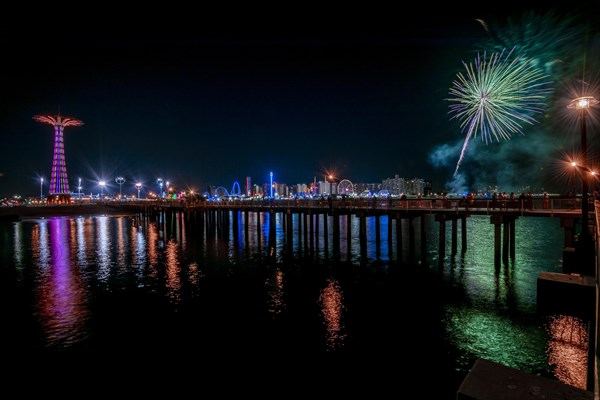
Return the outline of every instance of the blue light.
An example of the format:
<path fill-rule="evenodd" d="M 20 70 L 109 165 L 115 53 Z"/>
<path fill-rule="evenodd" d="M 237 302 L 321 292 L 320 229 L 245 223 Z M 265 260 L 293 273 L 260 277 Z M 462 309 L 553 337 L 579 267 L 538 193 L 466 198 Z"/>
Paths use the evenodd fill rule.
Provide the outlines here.
<path fill-rule="evenodd" d="M 238 181 L 235 181 L 233 184 L 232 189 L 230 193 L 233 196 L 241 196 L 241 188 Z"/>
<path fill-rule="evenodd" d="M 270 172 L 270 196 L 272 199 L 273 195 L 273 172 Z"/>

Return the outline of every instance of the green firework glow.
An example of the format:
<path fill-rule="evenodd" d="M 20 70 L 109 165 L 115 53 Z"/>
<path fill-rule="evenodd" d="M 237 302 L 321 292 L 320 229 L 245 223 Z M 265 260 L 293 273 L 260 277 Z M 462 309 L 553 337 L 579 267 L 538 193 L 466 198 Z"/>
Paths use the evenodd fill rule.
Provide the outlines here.
<path fill-rule="evenodd" d="M 451 102 L 449 113 L 452 117 L 461 121 L 461 130 L 467 132 L 454 175 L 458 172 L 471 138 L 481 134 L 483 142 L 489 143 L 494 139 L 498 141 L 510 139 L 513 134 L 522 133 L 523 125 L 537 122 L 533 115 L 543 113 L 547 96 L 550 92 L 546 75 L 523 56 L 513 57 L 513 51 L 507 52 L 503 51 L 489 56 L 484 52 L 482 57 L 479 53 L 472 64 L 463 62 L 466 72 L 457 74 L 457 79 L 453 81 L 449 93 L 451 97 L 446 100 Z"/>

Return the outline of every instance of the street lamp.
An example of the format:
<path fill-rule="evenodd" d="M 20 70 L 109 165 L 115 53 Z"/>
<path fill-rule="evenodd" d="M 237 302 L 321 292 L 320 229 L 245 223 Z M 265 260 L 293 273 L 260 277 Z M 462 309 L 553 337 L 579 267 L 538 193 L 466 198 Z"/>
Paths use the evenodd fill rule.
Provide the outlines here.
<path fill-rule="evenodd" d="M 273 198 L 273 172 L 270 172 L 270 197 Z"/>
<path fill-rule="evenodd" d="M 78 196 L 80 200 L 81 198 L 81 188 L 82 190 L 81 182 L 81 178 L 78 178 Z"/>
<path fill-rule="evenodd" d="M 115 180 L 116 183 L 119 184 L 119 197 L 121 197 L 121 188 L 122 184 L 126 181 L 124 177 L 118 176 Z"/>
<path fill-rule="evenodd" d="M 169 186 L 169 181 L 166 181 L 166 194 L 168 199 L 170 187 Z"/>
<path fill-rule="evenodd" d="M 44 179 L 42 176 L 40 179 L 40 200 L 43 201 L 43 185 Z"/>
<path fill-rule="evenodd" d="M 137 197 L 139 200 L 140 196 L 140 191 L 142 187 L 142 184 L 139 182 L 138 181 L 135 185 L 136 188 L 138 193 Z"/>
<path fill-rule="evenodd" d="M 105 188 L 106 182 L 102 180 L 100 182 L 99 180 L 99 185 L 101 188 L 101 196 L 103 199 L 104 195 L 103 197 L 104 186 Z"/>
<path fill-rule="evenodd" d="M 587 149 L 586 124 L 585 119 L 590 107 L 598 104 L 598 100 L 591 96 L 584 96 L 572 100 L 568 106 L 568 108 L 579 110 L 580 122 L 580 135 L 581 157 L 581 164 L 583 164 L 584 168 L 589 168 L 588 164 Z M 589 213 L 589 201 L 588 190 L 589 192 L 587 177 L 584 175 L 582 179 L 582 208 L 581 237 L 580 239 L 586 242 L 590 239 L 588 223 Z"/>
<path fill-rule="evenodd" d="M 163 193 L 162 189 L 163 185 L 163 180 L 162 178 L 158 178 L 157 180 L 157 184 L 158 184 L 160 189 L 159 192 L 159 197 L 163 198 Z"/>

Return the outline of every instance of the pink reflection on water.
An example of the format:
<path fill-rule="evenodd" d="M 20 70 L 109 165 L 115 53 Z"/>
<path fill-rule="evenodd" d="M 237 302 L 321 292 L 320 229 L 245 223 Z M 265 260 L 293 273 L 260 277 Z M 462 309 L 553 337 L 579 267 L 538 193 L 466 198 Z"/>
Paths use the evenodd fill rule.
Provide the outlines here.
<path fill-rule="evenodd" d="M 556 315 L 548 318 L 547 327 L 549 338 L 547 345 L 547 349 L 548 363 L 554 367 L 554 374 L 561 381 L 567 384 L 584 389 L 586 388 L 587 357 L 588 345 L 588 336 L 586 324 L 581 319 L 572 316 Z"/>
<path fill-rule="evenodd" d="M 343 332 L 344 328 L 342 320 L 342 313 L 344 309 L 343 300 L 343 295 L 339 284 L 334 278 L 328 279 L 328 284 L 321 292 L 319 299 L 324 322 L 326 329 L 327 350 L 333 350 L 342 347 L 346 334 Z"/>
<path fill-rule="evenodd" d="M 39 271 L 40 282 L 38 292 L 38 316 L 43 329 L 46 334 L 47 345 L 51 347 L 67 347 L 82 340 L 87 337 L 86 323 L 89 313 L 87 306 L 87 292 L 82 278 L 76 266 L 72 265 L 70 253 L 70 246 L 69 223 L 67 219 L 53 218 L 48 221 L 50 242 L 50 255 L 47 260 L 48 268 Z M 43 249 L 44 243 L 40 236 L 39 246 Z"/>

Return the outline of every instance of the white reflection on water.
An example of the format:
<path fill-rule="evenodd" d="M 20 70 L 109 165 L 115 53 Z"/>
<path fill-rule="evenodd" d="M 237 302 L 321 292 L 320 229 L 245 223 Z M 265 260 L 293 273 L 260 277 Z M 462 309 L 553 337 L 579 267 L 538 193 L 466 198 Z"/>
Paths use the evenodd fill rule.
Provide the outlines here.
<path fill-rule="evenodd" d="M 108 279 L 111 272 L 111 241 L 109 233 L 109 217 L 105 216 L 101 216 L 96 218 L 98 228 L 97 235 L 97 258 L 96 258 L 98 265 L 98 280 L 105 283 Z"/>
<path fill-rule="evenodd" d="M 117 237 L 116 241 L 117 249 L 117 253 L 116 260 L 120 270 L 124 270 L 126 268 L 127 264 L 126 254 L 130 248 L 128 235 L 127 237 L 126 233 L 125 224 L 125 220 L 123 217 L 119 217 L 112 220 L 116 222 L 116 231 Z"/>
<path fill-rule="evenodd" d="M 18 271 L 21 271 L 23 266 L 23 251 L 22 228 L 22 223 L 14 223 L 13 238 L 14 242 L 13 251 L 13 260 L 15 267 Z"/>
<path fill-rule="evenodd" d="M 549 335 L 547 347 L 548 364 L 554 367 L 554 374 L 558 379 L 567 384 L 584 389 L 586 388 L 587 368 L 588 335 L 585 323 L 577 317 L 561 315 L 549 316 L 546 328 Z"/>
<path fill-rule="evenodd" d="M 48 266 L 50 259 L 49 249 L 48 244 L 48 220 L 40 220 L 37 225 L 35 225 L 32 231 L 32 250 L 34 261 L 42 270 L 45 270 Z"/>
<path fill-rule="evenodd" d="M 342 320 L 342 313 L 344 309 L 343 298 L 343 294 L 339 284 L 334 278 L 328 278 L 328 284 L 321 292 L 319 298 L 319 302 L 321 306 L 321 311 L 326 329 L 326 341 L 328 350 L 333 350 L 341 348 L 343 346 L 346 335 L 344 331 L 344 326 Z"/>
<path fill-rule="evenodd" d="M 48 261 L 48 269 L 40 269 L 39 274 L 38 299 L 38 316 L 46 337 L 47 346 L 56 347 L 67 347 L 88 337 L 85 325 L 88 318 L 87 293 L 85 285 L 77 267 L 72 264 L 70 256 L 69 220 L 53 217 L 49 220 L 50 250 L 50 257 Z M 46 245 L 40 241 L 40 247 L 42 248 Z"/>
<path fill-rule="evenodd" d="M 131 229 L 131 240 L 130 238 L 131 247 L 130 249 L 132 257 L 132 266 L 136 271 L 136 275 L 137 287 L 144 287 L 144 276 L 145 266 L 147 261 L 147 257 L 146 240 L 142 228 L 133 226 L 129 229 Z"/>
<path fill-rule="evenodd" d="M 76 221 L 76 241 L 77 247 L 76 251 L 77 257 L 77 262 L 79 267 L 83 267 L 87 266 L 86 240 L 86 234 L 85 230 L 87 225 L 89 228 L 89 221 L 86 221 L 84 218 L 80 217 Z"/>

